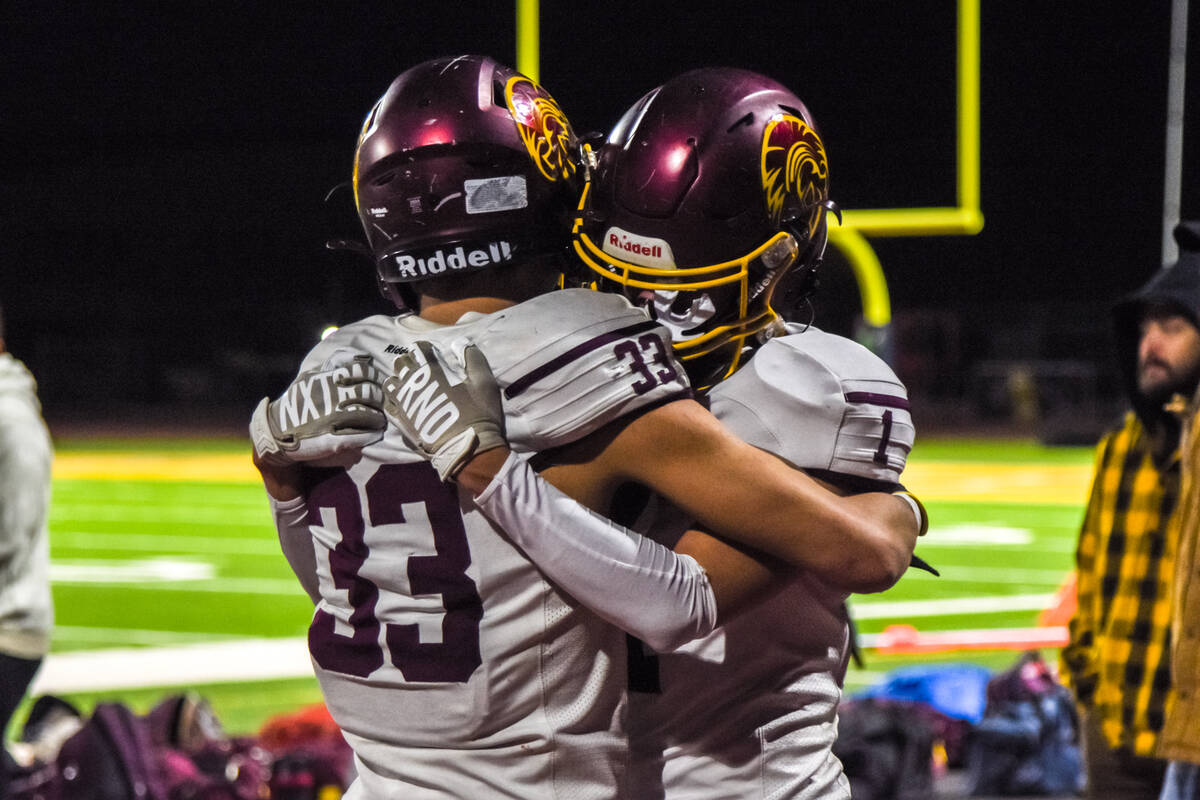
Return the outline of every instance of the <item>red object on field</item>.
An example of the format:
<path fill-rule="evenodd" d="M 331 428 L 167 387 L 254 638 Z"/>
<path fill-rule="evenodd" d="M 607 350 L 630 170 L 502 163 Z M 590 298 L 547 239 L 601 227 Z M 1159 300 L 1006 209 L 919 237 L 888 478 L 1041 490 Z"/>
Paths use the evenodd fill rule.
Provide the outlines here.
<path fill-rule="evenodd" d="M 262 745 L 271 751 L 282 751 L 298 745 L 316 741 L 342 741 L 340 730 L 334 721 L 323 703 L 318 703 L 291 713 L 274 716 L 266 721 L 259 733 L 259 739 Z"/>
<path fill-rule="evenodd" d="M 1025 650 L 1046 647 L 1063 647 L 1067 642 L 1067 629 L 1061 626 L 1024 628 L 959 630 L 921 633 L 912 625 L 897 624 L 889 626 L 880 634 L 873 636 L 865 635 L 861 637 L 863 646 L 885 654 L 908 654 L 942 652 L 961 650 L 1002 649 Z"/>
<path fill-rule="evenodd" d="M 1072 570 L 1064 580 L 1057 591 L 1053 605 L 1039 615 L 1038 624 L 1042 626 L 1065 626 L 1074 615 L 1077 608 L 1077 593 L 1076 589 L 1077 577 L 1076 571 Z"/>

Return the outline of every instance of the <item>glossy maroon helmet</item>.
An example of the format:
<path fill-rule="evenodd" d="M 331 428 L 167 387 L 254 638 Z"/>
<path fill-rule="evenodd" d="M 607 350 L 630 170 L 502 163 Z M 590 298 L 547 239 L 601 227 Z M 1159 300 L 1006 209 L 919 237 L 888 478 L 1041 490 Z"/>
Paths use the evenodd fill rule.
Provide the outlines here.
<path fill-rule="evenodd" d="M 707 68 L 683 73 L 645 95 L 624 114 L 601 149 L 595 173 L 584 194 L 574 232 L 575 251 L 597 277 L 652 306 L 658 320 L 672 329 L 676 349 L 699 389 L 730 375 L 741 364 L 743 349 L 771 333 L 778 316 L 771 306 L 772 294 L 789 270 L 804 269 L 808 292 L 825 247 L 825 211 L 830 208 L 826 151 L 810 112 L 798 97 L 779 83 L 756 73 L 732 68 Z"/>
<path fill-rule="evenodd" d="M 355 152 L 353 183 L 355 199 L 384 295 L 403 308 L 406 304 L 404 283 L 497 267 L 535 256 L 569 250 L 569 227 L 581 186 L 580 146 L 569 123 L 554 99 L 531 79 L 482 55 L 434 59 L 411 68 L 398 76 L 365 118 Z"/>

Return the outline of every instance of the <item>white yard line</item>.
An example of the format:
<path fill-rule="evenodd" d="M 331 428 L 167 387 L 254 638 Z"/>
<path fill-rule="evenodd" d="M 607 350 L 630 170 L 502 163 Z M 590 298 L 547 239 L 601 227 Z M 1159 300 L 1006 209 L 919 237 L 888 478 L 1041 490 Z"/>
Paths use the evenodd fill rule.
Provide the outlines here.
<path fill-rule="evenodd" d="M 149 591 L 157 593 L 170 592 L 196 592 L 242 594 L 277 596 L 303 596 L 303 589 L 295 578 L 274 578 L 228 577 L 202 580 L 137 582 L 127 582 L 121 579 L 105 581 L 107 585 L 118 587 L 123 591 Z M 73 585 L 96 584 L 97 580 L 54 580 L 55 585 Z"/>
<path fill-rule="evenodd" d="M 1057 587 L 1071 573 L 1070 569 L 985 567 L 947 564 L 941 559 L 930 556 L 930 562 L 942 574 L 938 578 L 922 571 L 910 570 L 906 577 L 918 577 L 923 580 L 932 581 L 937 585 L 949 583 L 990 584 L 1041 584 Z"/>
<path fill-rule="evenodd" d="M 922 539 L 921 544 L 927 541 L 954 546 L 974 545 L 983 546 L 1012 546 L 1027 547 L 1035 540 L 1032 529 L 1007 526 L 969 523 L 965 524 L 942 526 L 931 526 L 928 532 L 928 539 Z"/>
<path fill-rule="evenodd" d="M 100 584 L 120 587 L 124 590 L 136 590 L 239 593 L 277 596 L 298 595 L 300 588 L 298 582 L 291 578 L 237 577 L 218 577 L 216 565 L 202 559 L 154 558 L 135 560 L 97 559 L 53 559 L 50 565 L 50 581 L 56 585 Z"/>
<path fill-rule="evenodd" d="M 312 669 L 304 637 L 280 639 L 244 639 L 142 648 L 130 647 L 51 654 L 43 664 L 32 689 L 32 694 L 106 690 L 311 677 Z M 1038 594 L 884 602 L 854 602 L 852 614 L 857 619 L 911 618 L 955 614 L 984 614 L 1018 610 L 1043 610 L 1054 603 L 1054 594 Z M 184 637 L 197 634 L 172 634 L 168 632 L 96 629 L 111 638 L 126 641 L 155 641 L 157 637 Z M 63 628 L 64 635 L 80 634 L 87 629 Z M 991 636 L 1001 632 L 980 631 L 979 636 Z"/>
<path fill-rule="evenodd" d="M 57 645 L 65 643 L 107 644 L 120 643 L 121 645 L 160 646 L 190 643 L 210 643 L 217 639 L 252 639 L 256 636 L 240 636 L 226 632 L 182 632 L 161 630 L 55 625 L 50 639 Z"/>
<path fill-rule="evenodd" d="M 963 524 L 948 526 L 934 526 L 917 543 L 919 549 L 942 547 L 958 550 L 980 548 L 1002 548 L 1019 549 L 1022 553 L 1035 552 L 1073 552 L 1077 542 L 1078 533 L 1076 529 L 1064 529 L 1063 535 L 1048 535 L 1036 536 L 1031 529 L 991 525 Z"/>
<path fill-rule="evenodd" d="M 52 505 L 50 519 L 52 525 L 76 522 L 140 522 L 157 523 L 174 522 L 191 525 L 271 525 L 270 509 L 264 501 L 259 508 L 241 507 L 233 508 L 209 505 L 199 506 L 166 505 L 158 502 L 133 502 L 124 504 L 78 503 Z"/>
<path fill-rule="evenodd" d="M 85 560 L 54 559 L 50 565 L 50 578 L 53 583 L 101 583 L 108 584 L 213 580 L 217 574 L 214 564 L 201 560 L 184 560 L 172 558 L 154 558 L 137 560 L 93 559 Z"/>
<path fill-rule="evenodd" d="M 257 639 L 190 644 L 153 648 L 124 648 L 52 654 L 45 660 L 30 690 L 31 695 L 94 691 L 312 677 L 313 673 L 305 638 L 298 637 L 285 639 Z"/>
<path fill-rule="evenodd" d="M 857 598 L 851 599 L 851 613 L 855 620 L 924 617 L 964 614 L 986 614 L 1013 611 L 1041 611 L 1054 605 L 1057 597 L 1052 593 L 945 598 L 904 601 L 863 601 Z"/>
<path fill-rule="evenodd" d="M 165 552 L 175 554 L 189 553 L 282 556 L 276 536 L 269 533 L 253 537 L 212 537 L 181 534 L 96 533 L 81 531 L 56 531 L 52 535 L 52 546 L 56 549 L 89 550 L 115 550 Z"/>

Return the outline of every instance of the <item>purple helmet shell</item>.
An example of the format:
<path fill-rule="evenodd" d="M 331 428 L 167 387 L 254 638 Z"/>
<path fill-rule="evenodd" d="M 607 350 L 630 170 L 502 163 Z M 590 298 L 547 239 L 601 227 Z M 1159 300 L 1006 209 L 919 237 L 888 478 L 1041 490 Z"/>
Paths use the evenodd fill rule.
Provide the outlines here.
<path fill-rule="evenodd" d="M 500 266 L 569 247 L 569 226 L 581 185 L 580 147 L 569 122 L 554 99 L 531 79 L 482 55 L 434 59 L 411 68 L 396 78 L 364 120 L 355 154 L 353 184 L 356 204 L 385 294 L 395 285 Z"/>
<path fill-rule="evenodd" d="M 769 329 L 778 318 L 770 304 L 773 291 L 790 270 L 814 271 L 825 246 L 825 215 L 829 202 L 828 165 L 824 145 L 810 112 L 798 97 L 776 81 L 751 71 L 729 68 L 708 68 L 683 73 L 646 94 L 622 116 L 600 151 L 596 170 L 585 192 L 575 230 L 575 251 L 594 274 L 653 305 L 659 320 L 672 328 L 677 349 L 699 386 L 712 375 L 697 376 L 688 362 L 720 351 L 719 364 L 705 363 L 721 378 L 736 369 L 749 336 Z"/>

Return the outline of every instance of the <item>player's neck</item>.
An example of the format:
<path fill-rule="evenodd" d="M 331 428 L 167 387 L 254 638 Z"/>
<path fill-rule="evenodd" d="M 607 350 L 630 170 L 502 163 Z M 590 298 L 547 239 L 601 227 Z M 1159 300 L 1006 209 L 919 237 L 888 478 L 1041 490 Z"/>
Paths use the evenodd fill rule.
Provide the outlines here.
<path fill-rule="evenodd" d="M 469 312 L 488 314 L 516 305 L 516 301 L 510 299 L 494 297 L 475 297 L 445 300 L 428 296 L 422 296 L 419 317 L 440 324 L 448 325 L 456 323 L 465 314 Z"/>
<path fill-rule="evenodd" d="M 559 268 L 554 260 L 542 258 L 511 265 L 502 269 L 481 271 L 460 276 L 449 276 L 420 282 L 413 285 L 420 299 L 419 317 L 440 324 L 454 324 L 467 312 L 487 314 L 496 312 L 557 288 Z"/>

